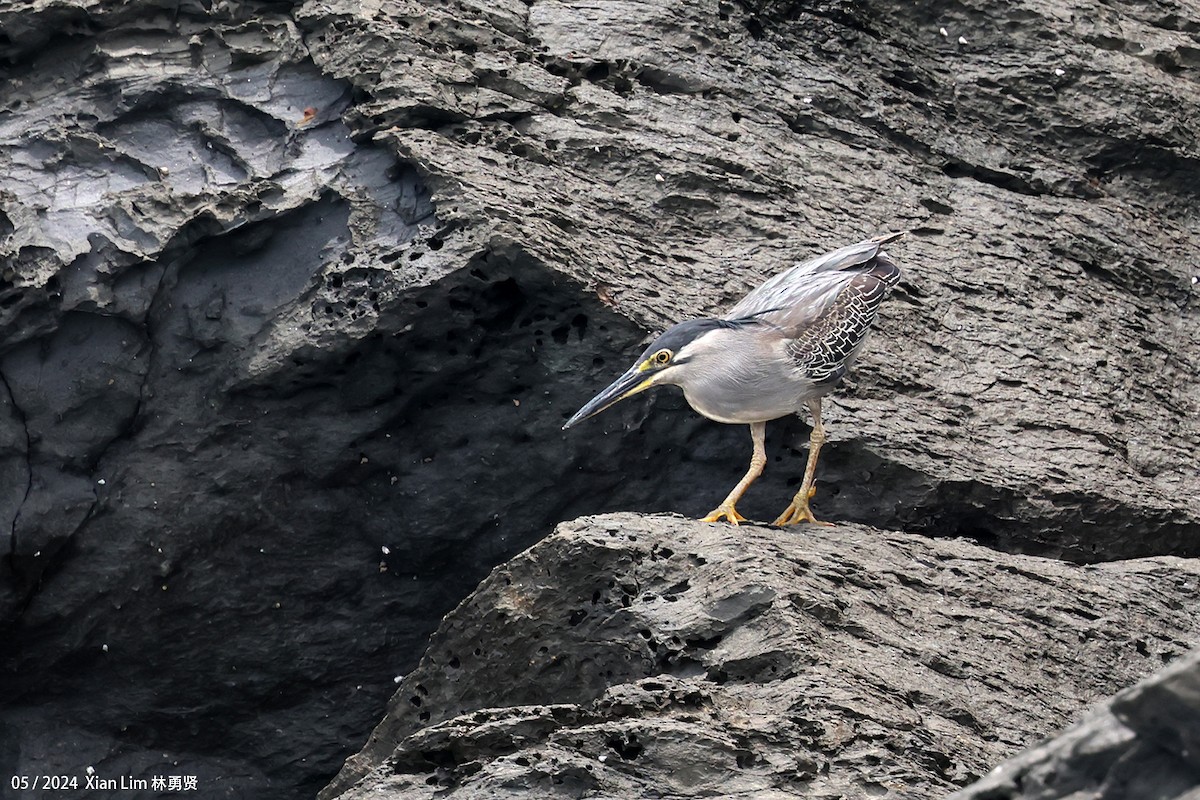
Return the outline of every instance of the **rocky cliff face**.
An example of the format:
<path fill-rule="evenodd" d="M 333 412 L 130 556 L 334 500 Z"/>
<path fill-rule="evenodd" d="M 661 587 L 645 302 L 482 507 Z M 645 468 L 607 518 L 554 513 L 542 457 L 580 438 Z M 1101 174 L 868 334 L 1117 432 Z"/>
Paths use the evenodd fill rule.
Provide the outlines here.
<path fill-rule="evenodd" d="M 1200 552 L 1196 290 L 1197 42 L 1196 3 L 959 4 L 723 2 L 609 3 L 99 2 L 0 3 L 0 527 L 0 763 L 12 772 L 187 773 L 227 796 L 290 797 L 317 792 L 378 720 L 396 676 L 411 671 L 437 621 L 496 565 L 549 533 L 558 521 L 607 510 L 704 512 L 744 470 L 746 431 L 701 421 L 667 392 L 564 435 L 558 424 L 626 362 L 647 330 L 718 309 L 793 260 L 887 229 L 913 231 L 895 257 L 907 271 L 849 385 L 832 403 L 816 508 L 826 518 L 929 537 L 968 537 L 995 550 L 1093 562 Z M 1054 714 L 989 750 L 974 739 L 936 786 L 953 784 L 1151 668 L 1139 659 L 1105 674 L 1103 691 L 1070 695 Z M 742 509 L 759 518 L 779 512 L 800 472 L 802 423 L 772 425 L 768 471 Z M 579 715 L 634 673 L 581 694 L 527 701 L 576 704 Z M 1108 657 L 1145 639 L 1131 620 Z M 508 704 L 484 696 L 440 714 Z M 673 690 L 635 686 L 652 706 Z M 1070 616 L 1053 619 L 1060 636 L 1079 635 Z"/>

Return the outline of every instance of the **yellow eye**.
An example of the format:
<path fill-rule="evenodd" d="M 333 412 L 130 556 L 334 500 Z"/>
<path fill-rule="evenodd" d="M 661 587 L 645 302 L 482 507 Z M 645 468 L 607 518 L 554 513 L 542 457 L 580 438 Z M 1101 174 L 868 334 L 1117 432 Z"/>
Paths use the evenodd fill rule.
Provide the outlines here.
<path fill-rule="evenodd" d="M 655 353 L 653 357 L 654 362 L 660 365 L 665 365 L 671 360 L 672 354 L 670 350 L 664 349 Z"/>

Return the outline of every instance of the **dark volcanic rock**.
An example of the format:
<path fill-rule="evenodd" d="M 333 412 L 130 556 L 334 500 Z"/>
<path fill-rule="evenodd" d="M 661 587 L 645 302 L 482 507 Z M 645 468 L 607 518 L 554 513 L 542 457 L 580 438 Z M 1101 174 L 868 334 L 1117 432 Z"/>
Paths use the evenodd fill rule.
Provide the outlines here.
<path fill-rule="evenodd" d="M 1049 800 L 1083 797 L 1099 800 L 1125 800 L 1129 798 L 1176 798 L 1192 800 L 1200 795 L 1200 651 L 1194 651 L 1160 673 L 1117 695 L 1112 701 L 1060 735 L 1001 765 L 985 778 L 953 796 L 953 800 Z"/>
<path fill-rule="evenodd" d="M 1188 498 L 1198 488 L 1192 461 L 1200 441 L 1193 261 L 1195 194 L 1171 176 L 1197 156 L 1193 125 L 1200 108 L 1181 19 L 1131 4 L 1121 15 L 1084 2 L 1072 14 L 976 4 L 933 12 L 910 4 L 663 3 L 650 5 L 541 2 L 455 9 L 399 4 L 376 13 L 337 0 L 305 5 L 302 16 L 316 60 L 371 95 L 350 112 L 351 124 L 422 166 L 444 217 L 476 228 L 482 219 L 537 260 L 593 286 L 622 313 L 649 327 L 721 307 L 792 258 L 882 230 L 911 227 L 915 234 L 897 254 L 908 271 L 848 392 L 831 403 L 833 446 L 821 476 L 828 486 L 867 485 L 849 494 L 822 493 L 821 504 L 831 516 L 941 535 L 966 534 L 1002 547 L 1085 560 L 1200 550 L 1200 522 Z M 658 506 L 703 513 L 741 471 L 725 454 L 708 471 L 704 498 L 663 487 Z M 745 431 L 719 432 L 722 450 L 747 451 Z M 1118 110 L 1131 95 L 1147 108 L 1135 118 Z"/>
<path fill-rule="evenodd" d="M 384 721 L 324 796 L 491 798 L 507 792 L 539 797 L 864 797 L 871 796 L 936 797 L 985 773 L 1000 757 L 1073 719 L 1082 708 L 1185 653 L 1200 632 L 1200 562 L 1160 557 L 1081 568 L 1037 557 L 999 554 L 963 540 L 936 540 L 853 525 L 785 531 L 742 525 L 732 537 L 727 528 L 670 517 L 621 514 L 580 519 L 499 568 L 444 621 L 417 669 L 405 676 Z M 1158 698 L 1136 701 L 1130 694 L 1121 707 L 1144 716 Z"/>
<path fill-rule="evenodd" d="M 666 391 L 563 435 L 557 426 L 630 358 L 649 329 L 720 308 L 795 259 L 885 230 L 913 230 L 895 255 L 907 272 L 849 386 L 831 402 L 816 512 L 826 517 L 1082 561 L 1200 552 L 1196 188 L 1196 3 L 930 4 L 831 2 L 356 2 L 0 0 L 0 527 L 0 772 L 196 773 L 206 794 L 271 798 L 315 794 L 378 719 L 394 675 L 411 669 L 438 620 L 494 567 L 571 517 L 610 510 L 705 512 L 742 473 L 750 446 L 744 430 L 701 421 Z M 792 419 L 771 426 L 769 470 L 742 508 L 759 519 L 779 513 L 799 476 L 805 427 Z"/>

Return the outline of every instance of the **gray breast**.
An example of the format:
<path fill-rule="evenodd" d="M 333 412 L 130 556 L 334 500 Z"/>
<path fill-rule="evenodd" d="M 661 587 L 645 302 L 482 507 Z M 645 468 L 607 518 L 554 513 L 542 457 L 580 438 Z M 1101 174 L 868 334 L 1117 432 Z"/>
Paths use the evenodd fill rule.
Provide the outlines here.
<path fill-rule="evenodd" d="M 678 381 L 690 406 L 705 417 L 724 423 L 746 423 L 767 421 L 795 413 L 803 408 L 806 401 L 827 393 L 833 386 L 819 386 L 795 367 L 796 363 L 787 353 L 784 340 L 774 337 L 749 336 L 741 331 L 729 331 L 717 336 L 706 337 L 704 352 L 693 354 L 695 368 L 684 371 Z"/>

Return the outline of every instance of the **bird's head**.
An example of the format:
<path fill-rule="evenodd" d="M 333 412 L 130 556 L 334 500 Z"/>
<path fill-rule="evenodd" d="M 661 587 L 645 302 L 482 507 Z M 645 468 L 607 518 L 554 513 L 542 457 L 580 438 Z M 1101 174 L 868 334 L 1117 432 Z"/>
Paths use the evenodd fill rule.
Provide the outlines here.
<path fill-rule="evenodd" d="M 562 426 L 565 430 L 588 418 L 596 415 L 620 401 L 657 385 L 686 385 L 688 376 L 703 360 L 707 349 L 704 340 L 719 331 L 737 327 L 741 323 L 715 319 L 699 319 L 676 324 L 655 339 L 628 370 L 581 408 Z"/>

